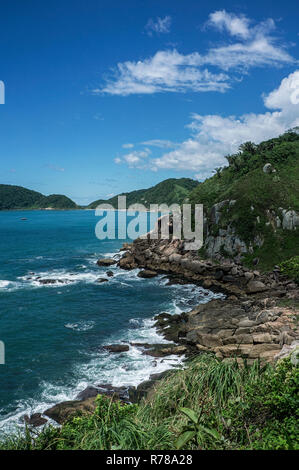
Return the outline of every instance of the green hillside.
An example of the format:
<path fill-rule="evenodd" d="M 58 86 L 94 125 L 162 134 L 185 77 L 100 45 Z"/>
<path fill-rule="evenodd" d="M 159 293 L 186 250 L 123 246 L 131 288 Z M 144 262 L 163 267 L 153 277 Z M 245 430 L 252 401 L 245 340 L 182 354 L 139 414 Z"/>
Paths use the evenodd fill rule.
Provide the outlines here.
<path fill-rule="evenodd" d="M 45 196 L 41 193 L 18 186 L 0 184 L 0 210 L 30 209 L 42 209 L 50 207 L 54 209 L 76 209 L 77 205 L 69 198 L 63 195 L 55 195 Z"/>
<path fill-rule="evenodd" d="M 250 142 L 241 145 L 238 154 L 226 156 L 229 166 L 217 169 L 214 176 L 201 183 L 191 193 L 190 200 L 193 204 L 201 202 L 210 222 L 212 218 L 212 206 L 222 201 L 233 201 L 233 204 L 229 205 L 223 209 L 220 222 L 209 228 L 215 238 L 221 229 L 226 229 L 229 225 L 233 225 L 237 234 L 245 243 L 253 243 L 254 253 L 246 254 L 245 259 L 249 265 L 254 258 L 259 257 L 261 267 L 269 268 L 285 259 L 298 254 L 298 230 L 286 230 L 276 225 L 276 220 L 283 220 L 283 211 L 299 211 L 299 137 L 298 130 L 294 129 L 280 136 L 256 145 Z M 257 236 L 264 241 L 261 247 L 254 245 Z M 263 171 L 264 166 L 268 163 L 272 165 L 269 174 Z"/>
<path fill-rule="evenodd" d="M 187 199 L 191 191 L 198 186 L 198 182 L 189 178 L 182 178 L 178 179 L 172 178 L 161 182 L 154 186 L 148 189 L 145 189 L 119 194 L 127 197 L 127 207 L 132 204 L 139 203 L 145 205 L 148 209 L 150 204 L 160 204 L 164 203 L 170 205 L 174 203 L 181 204 Z M 112 204 L 116 209 L 118 202 L 118 195 L 108 200 L 98 200 L 90 204 L 88 207 L 94 209 L 101 203 L 107 203 Z"/>

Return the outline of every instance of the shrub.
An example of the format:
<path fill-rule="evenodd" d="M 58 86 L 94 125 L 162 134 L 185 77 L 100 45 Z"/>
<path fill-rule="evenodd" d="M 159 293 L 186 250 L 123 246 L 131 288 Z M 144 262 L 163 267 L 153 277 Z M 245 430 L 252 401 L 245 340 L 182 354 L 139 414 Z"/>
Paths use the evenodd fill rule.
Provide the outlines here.
<path fill-rule="evenodd" d="M 281 271 L 291 278 L 292 278 L 296 281 L 295 282 L 299 284 L 299 256 L 295 256 L 281 263 L 280 264 Z"/>

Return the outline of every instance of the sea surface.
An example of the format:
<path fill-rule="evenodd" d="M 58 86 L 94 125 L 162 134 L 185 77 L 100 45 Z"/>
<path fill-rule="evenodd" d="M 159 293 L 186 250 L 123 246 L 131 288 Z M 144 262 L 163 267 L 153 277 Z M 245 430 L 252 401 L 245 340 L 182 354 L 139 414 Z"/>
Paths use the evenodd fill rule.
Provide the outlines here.
<path fill-rule="evenodd" d="M 142 279 L 136 276 L 140 270 L 125 271 L 113 266 L 106 268 L 97 266 L 96 261 L 101 257 L 119 257 L 119 250 L 125 240 L 98 240 L 95 234 L 95 226 L 99 219 L 93 211 L 0 211 L 0 340 L 5 343 L 5 364 L 0 366 L 0 432 L 10 431 L 22 423 L 22 415 L 41 411 L 61 401 L 72 399 L 88 385 L 102 383 L 121 385 L 137 385 L 152 374 L 178 365 L 183 359 L 175 356 L 156 360 L 141 353 L 142 349 L 131 346 L 128 352 L 113 355 L 101 349 L 103 345 L 124 342 L 164 342 L 153 327 L 153 316 L 161 312 L 178 313 L 189 310 L 198 303 L 209 301 L 215 295 L 205 289 L 191 285 L 166 286 L 168 280 L 161 276 L 151 279 Z M 96 281 L 101 277 L 107 278 L 107 270 L 112 270 L 115 275 L 103 284 Z M 39 279 L 56 279 L 55 284 L 40 285 Z"/>

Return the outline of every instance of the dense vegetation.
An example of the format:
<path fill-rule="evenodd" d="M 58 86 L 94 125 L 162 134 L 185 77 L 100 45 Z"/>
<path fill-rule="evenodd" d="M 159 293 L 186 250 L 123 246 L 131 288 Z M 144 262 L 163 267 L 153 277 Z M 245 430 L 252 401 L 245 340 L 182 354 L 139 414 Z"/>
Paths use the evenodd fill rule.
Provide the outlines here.
<path fill-rule="evenodd" d="M 294 279 L 295 282 L 299 284 L 299 256 L 296 256 L 287 260 L 286 260 L 280 264 L 281 271 L 288 276 L 293 279 Z"/>
<path fill-rule="evenodd" d="M 191 204 L 202 203 L 207 214 L 215 203 L 226 200 L 232 200 L 236 202 L 222 219 L 222 225 L 233 224 L 239 237 L 246 242 L 252 241 L 257 234 L 264 239 L 264 245 L 258 249 L 257 245 L 253 254 L 248 256 L 245 261 L 250 266 L 253 259 L 258 257 L 260 261 L 260 268 L 269 269 L 280 262 L 297 254 L 298 250 L 298 234 L 281 228 L 274 228 L 271 216 L 280 215 L 282 209 L 299 211 L 299 136 L 298 129 L 293 129 L 280 136 L 256 145 L 251 142 L 247 142 L 240 146 L 240 151 L 236 154 L 227 156 L 228 166 L 223 168 L 217 168 L 213 177 L 206 180 L 193 190 L 190 196 Z M 266 173 L 263 170 L 264 165 L 269 163 L 272 165 L 272 172 Z"/>
<path fill-rule="evenodd" d="M 143 205 L 148 208 L 150 204 L 161 204 L 163 203 L 169 205 L 176 203 L 177 204 L 182 204 L 188 197 L 191 191 L 198 186 L 198 182 L 189 178 L 182 178 L 178 179 L 172 178 L 161 182 L 154 186 L 148 189 L 144 189 L 120 194 L 122 196 L 126 196 L 127 200 L 127 206 L 138 203 Z M 115 208 L 117 208 L 118 202 L 118 195 L 108 200 L 99 200 L 92 203 L 87 207 L 91 208 L 95 208 L 102 203 L 109 203 Z"/>
<path fill-rule="evenodd" d="M 290 357 L 279 361 L 275 367 L 268 365 L 262 368 L 258 362 L 248 367 L 245 361 L 241 366 L 235 360 L 221 362 L 211 355 L 201 355 L 191 361 L 186 369 L 170 372 L 140 404 L 126 405 L 104 396 L 98 396 L 96 410 L 93 414 L 77 416 L 59 428 L 47 427 L 39 434 L 26 429 L 25 433 L 1 438 L 0 449 L 116 449 L 148 449 L 152 450 L 173 449 L 273 449 L 299 449 L 298 409 L 298 388 L 299 384 L 298 359 L 294 354 Z"/>
<path fill-rule="evenodd" d="M 25 209 L 41 209 L 50 207 L 54 209 L 76 209 L 77 205 L 69 198 L 63 195 L 55 195 L 45 196 L 38 192 L 18 186 L 0 184 L 0 210 Z"/>

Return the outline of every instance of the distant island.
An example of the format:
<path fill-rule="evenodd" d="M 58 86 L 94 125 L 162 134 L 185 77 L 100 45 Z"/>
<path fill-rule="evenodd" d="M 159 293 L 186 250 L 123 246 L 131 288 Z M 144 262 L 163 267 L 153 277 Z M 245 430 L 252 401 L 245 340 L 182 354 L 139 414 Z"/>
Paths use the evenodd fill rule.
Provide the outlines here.
<path fill-rule="evenodd" d="M 55 194 L 47 196 L 35 191 L 19 186 L 0 184 L 0 210 L 9 210 L 49 209 L 57 209 L 61 210 L 72 209 L 77 209 L 79 208 L 76 203 L 69 198 L 63 195 L 57 195 Z"/>
<path fill-rule="evenodd" d="M 118 200 L 118 195 L 107 200 L 101 199 L 93 202 L 87 206 L 82 206 L 78 205 L 65 195 L 57 195 L 55 194 L 47 196 L 35 191 L 19 186 L 0 184 L 0 210 L 39 210 L 47 210 L 95 209 L 100 203 L 108 203 L 117 208 Z M 148 209 L 151 204 L 160 204 L 164 203 L 170 205 L 174 203 L 181 204 L 187 200 L 190 192 L 200 184 L 196 181 L 189 178 L 170 178 L 152 187 L 148 188 L 120 194 L 127 197 L 127 206 L 137 203 L 144 204 Z"/>

